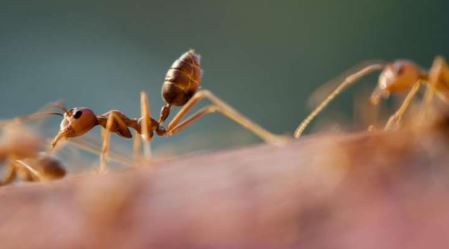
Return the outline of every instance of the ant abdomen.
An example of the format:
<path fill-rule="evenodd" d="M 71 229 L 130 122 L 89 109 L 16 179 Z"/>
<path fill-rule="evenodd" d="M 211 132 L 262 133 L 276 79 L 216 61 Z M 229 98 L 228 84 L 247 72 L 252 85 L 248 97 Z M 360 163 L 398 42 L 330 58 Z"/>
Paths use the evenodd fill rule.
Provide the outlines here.
<path fill-rule="evenodd" d="M 165 101 L 170 105 L 181 106 L 185 104 L 197 91 L 200 85 L 201 81 L 202 74 L 200 64 L 200 56 L 196 54 L 194 50 L 189 50 L 176 60 L 172 65 L 168 71 L 165 78 L 162 89 L 162 95 Z"/>
<path fill-rule="evenodd" d="M 37 179 L 36 176 L 30 173 L 32 172 L 19 170 L 18 173 L 20 176 L 20 178 L 26 181 L 50 180 L 54 180 L 58 179 L 63 178 L 66 174 L 65 166 L 57 159 L 51 156 L 45 154 L 41 154 L 37 157 L 24 160 L 24 161 L 32 166 L 34 170 L 36 170 L 39 175 L 42 179 Z"/>

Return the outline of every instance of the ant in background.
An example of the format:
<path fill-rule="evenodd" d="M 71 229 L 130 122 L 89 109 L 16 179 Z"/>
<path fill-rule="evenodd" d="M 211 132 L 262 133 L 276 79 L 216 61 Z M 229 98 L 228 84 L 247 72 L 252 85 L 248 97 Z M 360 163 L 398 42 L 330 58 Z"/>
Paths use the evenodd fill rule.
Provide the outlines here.
<path fill-rule="evenodd" d="M 436 57 L 429 71 L 425 71 L 413 62 L 405 60 L 400 60 L 390 63 L 373 64 L 366 66 L 345 78 L 342 83 L 321 102 L 300 124 L 295 131 L 294 137 L 299 138 L 310 122 L 338 95 L 349 86 L 361 78 L 373 72 L 381 70 L 377 86 L 372 93 L 370 100 L 375 106 L 379 103 L 381 98 L 386 98 L 393 93 L 399 93 L 409 91 L 403 102 L 396 112 L 389 118 L 384 128 L 386 130 L 390 130 L 399 126 L 402 117 L 408 109 L 422 85 L 426 85 L 427 89 L 424 98 L 424 102 L 426 105 L 426 110 L 430 109 L 430 105 L 435 94 L 444 102 L 449 103 L 449 67 L 443 57 Z"/>
<path fill-rule="evenodd" d="M 17 177 L 24 181 L 45 181 L 57 179 L 64 177 L 66 173 L 65 167 L 59 160 L 54 157 L 42 152 L 45 145 L 44 140 L 29 129 L 21 124 L 23 121 L 37 119 L 43 117 L 41 116 L 56 113 L 38 113 L 27 116 L 19 117 L 13 120 L 7 120 L 0 123 L 1 132 L 0 141 L 0 162 L 6 167 L 3 179 L 0 182 L 0 186 L 11 184 Z"/>
<path fill-rule="evenodd" d="M 91 109 L 83 107 L 78 107 L 68 110 L 64 109 L 64 117 L 60 126 L 60 130 L 51 144 L 54 148 L 60 140 L 83 135 L 99 124 L 105 131 L 103 137 L 103 147 L 101 156 L 100 171 L 105 171 L 110 142 L 109 137 L 110 132 L 114 133 L 122 137 L 131 138 L 132 136 L 129 128 L 134 129 L 146 141 L 151 141 L 154 135 L 163 136 L 171 136 L 181 131 L 205 115 L 214 112 L 219 112 L 252 132 L 268 143 L 272 143 L 279 144 L 284 142 L 285 138 L 273 134 L 253 122 L 224 102 L 209 91 L 200 89 L 202 74 L 200 63 L 200 56 L 193 50 L 189 50 L 174 62 L 167 73 L 162 88 L 162 96 L 166 103 L 161 110 L 159 120 L 151 118 L 147 95 L 142 91 L 140 95 L 141 117 L 137 118 L 130 118 L 118 110 L 113 110 L 97 116 Z M 207 99 L 213 103 L 201 109 L 197 112 L 184 120 L 183 119 L 192 108 L 203 99 Z M 163 125 L 168 117 L 173 106 L 177 106 L 182 107 L 165 128 Z M 144 155 L 149 156 L 149 145 L 145 142 L 146 147 Z"/>

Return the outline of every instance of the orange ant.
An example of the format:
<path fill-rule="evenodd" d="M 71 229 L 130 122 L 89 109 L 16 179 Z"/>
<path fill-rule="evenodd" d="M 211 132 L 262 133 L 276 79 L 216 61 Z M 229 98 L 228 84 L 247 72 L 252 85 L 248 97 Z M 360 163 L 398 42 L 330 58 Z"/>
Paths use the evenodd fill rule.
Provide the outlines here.
<path fill-rule="evenodd" d="M 118 110 L 113 110 L 98 116 L 89 108 L 82 107 L 78 107 L 68 110 L 64 110 L 64 117 L 60 126 L 60 130 L 51 144 L 54 148 L 60 140 L 83 135 L 99 124 L 106 130 L 103 137 L 103 148 L 101 159 L 100 170 L 105 170 L 107 157 L 109 148 L 109 133 L 111 132 L 126 138 L 132 138 L 129 128 L 134 129 L 146 141 L 151 141 L 154 135 L 163 136 L 171 136 L 181 131 L 205 115 L 214 112 L 219 112 L 252 132 L 268 143 L 282 143 L 284 139 L 267 131 L 238 112 L 209 91 L 205 90 L 199 90 L 201 81 L 202 73 L 200 65 L 200 56 L 193 50 L 189 50 L 174 62 L 167 73 L 162 88 L 162 96 L 166 103 L 161 110 L 159 120 L 152 119 L 150 115 L 150 111 L 147 94 L 141 91 L 141 118 L 130 118 Z M 203 108 L 183 121 L 183 119 L 190 110 L 202 99 L 208 99 L 213 104 Z M 168 123 L 167 127 L 163 127 L 163 123 L 168 117 L 173 106 L 178 106 L 182 107 L 172 120 Z M 148 155 L 149 149 L 145 150 Z"/>
<path fill-rule="evenodd" d="M 15 121 L 31 119 L 41 114 L 18 118 L 13 121 L 4 121 L 1 123 L 2 129 L 2 134 L 0 142 L 0 163 L 5 163 L 7 167 L 4 177 L 0 182 L 0 186 L 6 185 L 11 183 L 15 180 L 17 176 L 22 180 L 27 181 L 42 181 L 58 179 L 64 177 L 66 173 L 64 165 L 57 159 L 49 155 L 40 152 L 44 146 L 43 139 Z"/>
<path fill-rule="evenodd" d="M 55 157 L 45 152 L 45 143 L 43 138 L 22 124 L 31 121 L 35 121 L 53 115 L 64 116 L 60 113 L 45 111 L 40 111 L 29 115 L 19 116 L 9 120 L 0 120 L 0 127 L 1 134 L 0 139 L 0 167 L 3 163 L 7 167 L 4 171 L 4 175 L 0 181 L 0 186 L 10 184 L 17 178 L 23 181 L 48 181 L 63 178 L 66 174 L 65 165 Z M 74 145 L 83 150 L 96 154 L 98 154 L 98 150 L 95 145 L 87 141 L 77 141 Z M 49 105 L 45 109 L 59 108 L 63 108 L 63 103 L 57 102 Z M 113 155 L 114 161 L 123 161 L 117 159 L 117 155 Z"/>
<path fill-rule="evenodd" d="M 41 181 L 39 182 L 45 181 L 54 180 L 62 178 L 66 175 L 66 171 L 64 166 L 59 160 L 52 156 L 48 155 L 44 153 L 40 153 L 38 156 L 24 159 L 22 160 L 17 159 L 11 163 L 7 170 L 4 180 L 0 182 L 0 186 L 12 183 L 14 179 L 18 176 L 22 181 L 30 181 L 28 182 Z"/>
<path fill-rule="evenodd" d="M 17 178 L 23 181 L 48 181 L 63 178 L 66 174 L 65 167 L 62 162 L 55 157 L 45 152 L 45 144 L 44 139 L 22 124 L 26 122 L 35 121 L 53 115 L 64 116 L 60 113 L 45 111 L 41 111 L 29 115 L 19 116 L 9 120 L 0 120 L 0 166 L 4 165 L 7 167 L 4 171 L 3 177 L 0 181 L 0 186 L 10 184 Z M 81 140 L 77 140 L 72 144 L 81 149 L 95 154 L 99 154 L 97 146 L 88 141 Z M 115 161 L 128 164 L 127 160 L 122 158 L 118 155 L 114 154 L 111 158 Z M 46 109 L 57 108 L 64 108 L 62 103 L 57 102 L 49 105 Z"/>
<path fill-rule="evenodd" d="M 370 98 L 373 104 L 378 104 L 381 98 L 387 98 L 390 94 L 409 91 L 403 102 L 396 112 L 389 118 L 384 128 L 385 130 L 389 130 L 398 126 L 404 114 L 410 106 L 412 102 L 422 85 L 426 84 L 427 88 L 424 98 L 426 104 L 430 103 L 435 93 L 441 99 L 445 102 L 449 102 L 449 68 L 445 60 L 441 57 L 436 57 L 433 62 L 432 66 L 428 72 L 424 71 L 417 65 L 411 61 L 403 60 L 399 60 L 392 63 L 381 64 L 372 64 L 365 67 L 350 75 L 343 80 L 334 91 L 329 94 L 300 124 L 295 131 L 294 137 L 299 138 L 309 123 L 338 95 L 349 86 L 361 78 L 373 72 L 382 70 L 379 76 L 378 83 Z"/>

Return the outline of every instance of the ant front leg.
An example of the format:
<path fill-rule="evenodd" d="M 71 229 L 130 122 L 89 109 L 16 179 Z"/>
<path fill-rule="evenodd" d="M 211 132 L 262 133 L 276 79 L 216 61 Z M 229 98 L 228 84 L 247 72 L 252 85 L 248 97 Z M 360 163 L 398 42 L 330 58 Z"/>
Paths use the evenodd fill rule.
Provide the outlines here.
<path fill-rule="evenodd" d="M 384 128 L 384 130 L 391 130 L 399 127 L 401 121 L 403 116 L 405 113 L 409 108 L 412 102 L 419 90 L 421 86 L 421 82 L 419 80 L 412 88 L 409 92 L 398 110 L 392 115 L 391 115 L 386 124 Z"/>
<path fill-rule="evenodd" d="M 371 64 L 360 69 L 346 77 L 318 106 L 299 124 L 294 133 L 294 138 L 299 138 L 310 123 L 331 101 L 341 93 L 348 87 L 356 82 L 363 77 L 373 72 L 381 70 L 386 66 L 383 64 Z"/>
<path fill-rule="evenodd" d="M 114 131 L 123 136 L 130 137 L 132 136 L 125 121 L 120 117 L 118 116 L 116 112 L 112 111 L 107 116 L 106 122 L 104 122 L 105 116 L 98 117 L 100 124 L 104 127 L 103 134 L 103 139 L 102 148 L 100 156 L 100 160 L 99 173 L 103 173 L 107 172 L 107 165 L 109 157 L 110 143 L 110 135 L 112 131 Z M 122 132 L 126 130 L 128 132 Z"/>
<path fill-rule="evenodd" d="M 252 132 L 263 140 L 268 143 L 280 145 L 285 143 L 287 141 L 284 137 L 273 134 L 250 120 L 210 92 L 211 91 L 203 90 L 198 92 L 185 104 L 168 125 L 166 130 L 160 128 L 158 131 L 158 135 L 165 136 L 170 136 L 184 129 L 208 113 L 219 112 L 242 126 Z M 213 105 L 202 108 L 196 113 L 182 122 L 181 121 L 190 110 L 194 106 L 203 99 L 207 99 L 213 103 Z"/>

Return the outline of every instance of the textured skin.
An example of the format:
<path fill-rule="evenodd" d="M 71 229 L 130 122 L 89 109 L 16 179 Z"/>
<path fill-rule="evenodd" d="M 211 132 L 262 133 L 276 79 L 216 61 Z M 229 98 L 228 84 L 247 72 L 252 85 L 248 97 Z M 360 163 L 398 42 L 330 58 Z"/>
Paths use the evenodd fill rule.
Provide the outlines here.
<path fill-rule="evenodd" d="M 130 249 L 149 248 L 365 248 L 444 248 L 448 245 L 449 215 L 449 176 L 447 144 L 441 133 L 404 131 L 399 133 L 368 133 L 336 136 L 328 135 L 309 137 L 281 148 L 264 145 L 230 151 L 186 157 L 122 171 L 115 171 L 105 175 L 87 173 L 44 184 L 34 183 L 0 188 L 0 240 L 2 249 L 17 248 L 125 248 Z"/>

